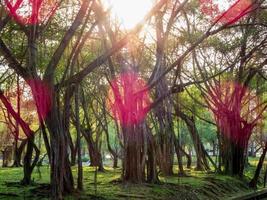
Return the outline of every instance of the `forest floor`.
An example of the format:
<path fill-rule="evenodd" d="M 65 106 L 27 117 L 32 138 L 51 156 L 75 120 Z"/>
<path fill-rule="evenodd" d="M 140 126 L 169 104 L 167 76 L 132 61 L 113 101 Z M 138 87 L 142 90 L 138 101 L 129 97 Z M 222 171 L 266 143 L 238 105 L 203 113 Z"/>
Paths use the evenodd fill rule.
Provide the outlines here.
<path fill-rule="evenodd" d="M 97 185 L 94 184 L 95 178 L 95 169 L 91 167 L 84 167 L 84 192 L 80 193 L 76 193 L 72 196 L 67 197 L 64 199 L 92 199 L 105 200 L 128 199 L 150 199 L 161 200 L 166 199 L 170 200 L 183 199 L 191 200 L 200 199 L 227 199 L 233 196 L 237 196 L 252 191 L 247 187 L 246 180 L 241 181 L 236 178 L 211 173 L 194 171 L 194 170 L 186 170 L 187 177 L 179 177 L 177 176 L 167 177 L 160 176 L 161 184 L 143 184 L 139 185 L 129 184 L 123 184 L 119 181 L 121 170 L 119 169 L 105 168 L 105 172 L 97 172 Z M 46 165 L 42 167 L 40 167 L 40 174 L 36 168 L 33 173 L 34 183 L 30 186 L 24 187 L 19 184 L 19 180 L 21 180 L 23 175 L 23 168 L 0 168 L 0 199 L 10 199 L 14 200 L 21 199 L 49 199 L 49 169 Z M 252 176 L 255 166 L 251 166 L 246 173 L 246 177 Z M 76 183 L 77 168 L 73 168 L 75 181 Z M 177 172 L 177 167 L 173 170 Z"/>

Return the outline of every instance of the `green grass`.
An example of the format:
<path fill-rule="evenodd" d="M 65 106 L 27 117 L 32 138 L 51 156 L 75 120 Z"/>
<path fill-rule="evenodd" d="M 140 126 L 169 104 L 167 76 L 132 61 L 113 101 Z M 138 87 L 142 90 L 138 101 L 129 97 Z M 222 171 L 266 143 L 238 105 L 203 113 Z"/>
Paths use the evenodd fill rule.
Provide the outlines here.
<path fill-rule="evenodd" d="M 105 167 L 106 171 L 103 173 L 98 172 L 97 177 L 97 186 L 95 189 L 94 178 L 95 169 L 91 167 L 84 167 L 84 191 L 81 193 L 76 193 L 72 196 L 68 196 L 64 199 L 105 199 L 109 200 L 122 199 L 168 199 L 172 200 L 179 199 L 226 199 L 228 197 L 249 191 L 245 183 L 237 179 L 226 176 L 210 173 L 200 172 L 192 170 L 186 170 L 187 177 L 177 177 L 179 176 L 165 177 L 161 176 L 160 179 L 162 183 L 157 185 L 151 184 L 142 184 L 138 185 L 132 184 L 124 184 L 115 181 L 120 178 L 121 170 Z M 40 190 L 41 184 L 49 184 L 49 168 L 45 166 L 40 168 L 42 177 L 40 177 L 36 169 L 34 170 L 33 175 L 34 183 L 32 186 L 24 187 L 18 184 L 23 175 L 23 168 L 0 168 L 0 199 L 48 199 L 49 190 Z M 77 169 L 75 166 L 73 169 L 75 183 L 77 178 Z M 177 172 L 177 166 L 173 169 Z M 17 185 L 13 183 L 17 181 Z"/>

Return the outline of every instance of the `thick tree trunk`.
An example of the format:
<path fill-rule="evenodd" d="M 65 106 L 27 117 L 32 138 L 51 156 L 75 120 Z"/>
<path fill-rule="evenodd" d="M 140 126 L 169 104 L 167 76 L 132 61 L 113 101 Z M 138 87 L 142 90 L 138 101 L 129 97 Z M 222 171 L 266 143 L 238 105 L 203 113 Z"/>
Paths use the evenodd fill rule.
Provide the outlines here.
<path fill-rule="evenodd" d="M 158 156 L 158 162 L 160 170 L 164 175 L 168 176 L 173 175 L 173 169 L 174 147 L 174 139 L 173 134 L 174 136 L 173 123 L 173 118 L 171 113 L 172 108 L 172 104 L 170 100 L 171 99 L 166 99 L 166 100 L 158 105 L 155 109 L 155 115 L 159 124 L 158 141 L 158 150 L 157 148 Z M 158 97 L 162 96 L 167 90 L 166 80 L 164 78 L 159 84 L 156 88 L 157 96 Z"/>
<path fill-rule="evenodd" d="M 174 154 L 173 121 L 172 113 L 173 107 L 173 102 L 170 97 L 168 97 L 161 102 L 155 107 L 155 115 L 159 124 L 158 141 L 157 140 L 158 146 L 157 152 L 158 154 L 158 162 L 160 170 L 163 174 L 168 176 L 173 175 L 173 162 Z M 165 43 L 167 40 L 169 34 L 169 30 L 164 31 L 164 15 L 162 12 L 158 12 L 155 18 L 156 32 L 156 39 L 157 43 L 156 50 L 156 60 L 155 67 L 149 81 L 151 82 L 160 78 L 161 77 L 155 88 L 155 95 L 156 99 L 164 96 L 169 89 L 166 76 L 162 77 L 160 76 L 164 73 L 166 64 L 165 55 Z"/>
<path fill-rule="evenodd" d="M 74 188 L 74 183 L 70 163 L 68 157 L 68 153 L 67 149 L 68 149 L 67 139 L 64 134 L 62 124 L 59 115 L 59 113 L 55 100 L 53 106 L 49 114 L 46 118 L 46 122 L 48 129 L 50 133 L 51 155 L 51 169 L 50 173 L 51 189 L 52 189 L 51 194 L 51 199 L 63 199 L 63 194 L 67 194 L 72 192 Z"/>
<path fill-rule="evenodd" d="M 233 171 L 232 174 L 235 175 L 239 175 L 241 177 L 243 174 L 244 169 L 245 165 L 245 158 L 244 153 L 245 149 L 241 146 L 234 144 L 232 144 L 233 154 L 233 168 L 232 166 Z"/>
<path fill-rule="evenodd" d="M 158 183 L 160 182 L 158 176 L 157 167 L 156 150 L 156 146 L 155 139 L 150 131 L 147 126 L 148 141 L 147 158 L 147 182 L 150 183 Z"/>
<path fill-rule="evenodd" d="M 94 166 L 98 167 L 98 171 L 103 172 L 105 171 L 104 168 L 103 164 L 102 155 L 99 150 L 91 150 L 93 149 L 91 148 L 92 149 L 88 150 L 92 152 L 90 155 L 92 156 L 90 156 L 90 160 L 92 160 L 92 163 L 91 161 L 90 166 Z M 91 151 L 94 151 L 95 152 L 93 152 Z"/>
<path fill-rule="evenodd" d="M 145 170 L 144 139 L 142 129 L 143 125 L 138 125 L 134 124 L 136 125 L 132 125 L 124 126 L 122 127 L 123 131 L 124 139 L 124 152 L 123 169 L 122 176 L 124 181 L 129 182 L 136 183 L 140 183 L 145 181 Z"/>
<path fill-rule="evenodd" d="M 223 140 L 222 157 L 222 163 L 224 167 L 224 173 L 232 176 L 236 176 L 237 175 L 241 177 L 243 176 L 243 172 L 245 167 L 246 154 L 245 156 L 246 147 L 247 146 L 231 139 L 229 139 L 225 137 Z"/>
<path fill-rule="evenodd" d="M 168 176 L 173 175 L 173 168 L 174 148 L 174 142 L 173 133 L 174 135 L 173 125 L 170 108 L 168 107 L 171 105 L 169 101 L 164 103 L 170 104 L 168 106 L 163 104 L 158 105 L 155 110 L 155 113 L 157 117 L 157 121 L 159 122 L 158 145 L 157 154 L 158 152 L 158 162 L 160 170 L 164 175 Z M 161 91 L 161 92 L 157 91 L 159 92 L 159 96 L 163 93 L 165 92 Z"/>
<path fill-rule="evenodd" d="M 157 161 L 161 172 L 165 175 L 168 176 L 173 175 L 173 165 L 174 149 L 173 130 L 172 123 L 169 119 L 162 116 L 163 111 L 158 111 L 157 117 L 160 125 L 160 130 L 158 138 L 157 152 L 158 156 L 157 157 L 158 161 Z"/>

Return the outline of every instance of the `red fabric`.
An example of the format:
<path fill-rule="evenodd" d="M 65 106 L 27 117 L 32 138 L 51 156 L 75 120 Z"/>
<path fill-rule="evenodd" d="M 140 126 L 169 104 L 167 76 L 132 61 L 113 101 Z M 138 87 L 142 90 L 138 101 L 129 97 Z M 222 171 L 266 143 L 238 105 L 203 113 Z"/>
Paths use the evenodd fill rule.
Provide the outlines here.
<path fill-rule="evenodd" d="M 109 90 L 107 102 L 108 102 L 108 106 L 113 117 L 121 123 L 125 125 L 138 123 L 144 119 L 148 111 L 148 108 L 151 103 L 148 91 L 144 88 L 146 88 L 146 84 L 144 80 L 139 77 L 137 73 L 131 72 L 128 72 L 120 74 L 116 79 L 111 82 L 111 86 Z"/>
<path fill-rule="evenodd" d="M 206 98 L 209 107 L 214 115 L 217 124 L 220 129 L 220 132 L 237 144 L 244 147 L 251 135 L 253 129 L 260 118 L 261 117 L 257 117 L 262 114 L 257 113 L 259 105 L 258 99 L 256 95 L 242 85 L 235 83 L 229 82 L 224 83 L 219 83 L 209 89 L 209 93 Z"/>
<path fill-rule="evenodd" d="M 27 82 L 29 85 L 32 91 L 32 94 L 35 101 L 37 107 L 37 111 L 40 116 L 40 118 L 41 116 L 44 120 L 45 118 L 51 109 L 52 105 L 52 91 L 48 85 L 43 81 L 42 80 L 30 79 L 31 80 L 27 80 Z"/>
<path fill-rule="evenodd" d="M 36 24 L 43 23 L 49 19 L 55 12 L 57 9 L 59 2 L 59 0 L 4 0 L 5 7 L 11 17 L 19 23 L 26 25 L 32 25 Z"/>
<path fill-rule="evenodd" d="M 252 10 L 252 0 L 234 0 L 230 1 L 230 7 L 220 11 L 218 3 L 215 2 L 217 1 L 211 0 L 200 0 L 200 6 L 202 13 L 210 17 L 211 17 L 212 21 L 215 22 L 220 22 L 224 24 L 232 24 L 238 21 L 248 13 Z"/>

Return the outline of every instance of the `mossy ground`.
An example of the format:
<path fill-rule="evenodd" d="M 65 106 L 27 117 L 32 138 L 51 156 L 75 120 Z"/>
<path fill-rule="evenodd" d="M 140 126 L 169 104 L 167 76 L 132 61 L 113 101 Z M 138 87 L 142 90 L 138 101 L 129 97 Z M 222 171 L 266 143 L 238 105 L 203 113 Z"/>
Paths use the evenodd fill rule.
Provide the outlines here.
<path fill-rule="evenodd" d="M 180 177 L 176 175 L 169 177 L 160 176 L 161 184 L 154 185 L 156 184 L 123 184 L 118 181 L 121 173 L 121 169 L 113 169 L 105 166 L 105 172 L 97 172 L 97 185 L 94 184 L 95 168 L 89 167 L 84 167 L 84 192 L 75 192 L 73 196 L 68 196 L 64 199 L 101 199 L 105 200 L 128 199 L 166 199 L 170 200 L 183 199 L 191 200 L 198 199 L 224 199 L 244 193 L 249 192 L 246 182 L 240 180 L 236 178 L 211 173 L 194 171 L 194 170 L 186 170 L 187 177 Z M 0 199 L 10 199 L 14 200 L 21 199 L 49 199 L 49 169 L 46 165 L 40 168 L 41 173 L 38 173 L 37 169 L 35 169 L 33 174 L 34 182 L 31 186 L 23 187 L 19 183 L 23 175 L 23 168 L 0 168 Z M 73 168 L 75 182 L 76 182 L 77 168 Z M 177 172 L 177 166 L 173 170 Z M 252 174 L 254 170 L 252 168 L 251 173 Z"/>

